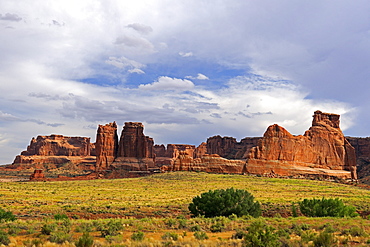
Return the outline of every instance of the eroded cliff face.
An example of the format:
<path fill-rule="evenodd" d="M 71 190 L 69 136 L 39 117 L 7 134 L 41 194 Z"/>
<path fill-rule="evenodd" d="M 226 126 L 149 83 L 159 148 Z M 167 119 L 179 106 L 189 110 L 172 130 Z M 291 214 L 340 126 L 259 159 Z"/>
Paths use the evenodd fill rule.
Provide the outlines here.
<path fill-rule="evenodd" d="M 115 122 L 104 125 L 99 125 L 98 127 L 95 146 L 96 157 L 96 170 L 103 170 L 108 168 L 113 162 L 117 156 L 118 150 L 118 144 L 117 125 Z"/>
<path fill-rule="evenodd" d="M 185 151 L 180 151 L 178 157 L 174 161 L 172 165 L 164 166 L 160 167 L 162 171 L 194 171 L 214 173 L 240 174 L 245 173 L 245 161 L 237 160 L 229 160 L 221 157 L 217 154 L 210 155 L 206 154 L 199 158 L 194 158 Z"/>
<path fill-rule="evenodd" d="M 145 136 L 143 132 L 144 128 L 144 124 L 137 122 L 125 122 L 120 138 L 117 157 L 115 158 L 113 163 L 108 167 L 115 172 L 108 176 L 131 176 L 133 175 L 128 173 L 138 172 L 146 172 L 150 169 L 155 169 L 155 163 L 154 142 L 152 138 Z"/>
<path fill-rule="evenodd" d="M 222 137 L 218 135 L 208 138 L 205 145 L 206 149 L 206 154 L 217 154 L 223 158 L 232 159 L 246 159 L 248 155 L 249 151 L 252 147 L 257 146 L 258 142 L 262 137 L 247 137 L 243 139 L 238 143 L 235 138 L 231 137 Z"/>
<path fill-rule="evenodd" d="M 320 111 L 315 111 L 313 118 L 312 127 L 302 136 L 294 136 L 282 127 L 275 124 L 268 127 L 263 137 L 256 147 L 252 148 L 249 153 L 247 165 L 247 172 L 255 174 L 276 174 L 284 176 L 311 174 L 315 174 L 324 176 L 357 179 L 355 150 L 346 139 L 339 127 L 339 115 L 335 114 L 324 113 Z"/>
<path fill-rule="evenodd" d="M 35 139 L 33 137 L 30 144 L 27 148 L 27 150 L 22 152 L 21 155 L 25 155 L 52 156 L 90 156 L 90 138 L 86 137 L 68 137 L 61 135 L 52 135 L 48 136 L 39 136 Z"/>
<path fill-rule="evenodd" d="M 91 145 L 89 137 L 69 137 L 61 135 L 51 135 L 49 136 L 39 136 L 36 138 L 32 138 L 30 144 L 27 148 L 27 150 L 22 152 L 21 155 L 17 155 L 13 163 L 13 168 L 25 169 L 23 167 L 32 165 L 42 169 L 44 165 L 54 164 L 59 165 L 67 163 L 70 163 L 83 166 L 83 169 L 90 167 L 93 163 L 95 167 L 95 157 L 91 155 L 94 145 Z"/>

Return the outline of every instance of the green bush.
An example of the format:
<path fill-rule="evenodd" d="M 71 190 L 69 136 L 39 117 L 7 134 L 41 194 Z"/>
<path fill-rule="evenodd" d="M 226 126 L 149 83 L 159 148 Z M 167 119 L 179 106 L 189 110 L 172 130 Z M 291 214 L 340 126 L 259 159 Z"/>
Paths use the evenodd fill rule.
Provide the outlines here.
<path fill-rule="evenodd" d="M 101 225 L 98 230 L 101 232 L 102 237 L 111 236 L 117 236 L 119 233 L 119 231 L 123 230 L 123 225 L 121 221 L 119 220 L 110 220 L 109 222 L 104 225 L 104 224 Z"/>
<path fill-rule="evenodd" d="M 5 209 L 0 208 L 0 221 L 13 221 L 17 218 L 15 216 L 12 212 L 8 211 L 3 210 Z"/>
<path fill-rule="evenodd" d="M 60 213 L 54 215 L 54 217 L 55 220 L 62 220 L 69 219 L 67 215 L 65 214 L 58 214 Z"/>
<path fill-rule="evenodd" d="M 145 235 L 144 234 L 143 232 L 139 231 L 138 232 L 134 232 L 131 236 L 131 239 L 135 241 L 141 241 L 143 240 Z"/>
<path fill-rule="evenodd" d="M 342 200 L 338 198 L 334 199 L 327 199 L 324 198 L 320 199 L 305 199 L 298 203 L 300 208 L 301 213 L 306 216 L 313 217 L 344 217 L 348 216 L 351 217 L 355 217 L 359 215 L 356 212 L 356 208 L 352 206 L 345 206 Z"/>
<path fill-rule="evenodd" d="M 313 243 L 315 247 L 329 247 L 333 246 L 336 241 L 334 236 L 333 233 L 330 233 L 323 231 L 313 240 Z"/>
<path fill-rule="evenodd" d="M 210 218 L 210 217 L 235 215 L 239 217 L 245 215 L 250 215 L 254 217 L 257 217 L 261 215 L 260 203 L 254 201 L 254 197 L 247 191 L 238 189 L 230 188 L 225 190 L 223 189 L 216 190 L 203 193 L 199 196 L 194 197 L 192 201 L 189 205 L 189 209 L 192 215 L 196 217 L 199 216 L 204 216 Z"/>
<path fill-rule="evenodd" d="M 56 229 L 57 225 L 53 223 L 51 224 L 44 224 L 41 228 L 41 233 L 45 235 L 51 235 L 52 232 Z"/>
<path fill-rule="evenodd" d="M 212 225 L 211 224 L 210 231 L 214 233 L 215 232 L 221 232 L 225 229 L 225 225 L 223 223 L 219 222 L 216 223 Z"/>
<path fill-rule="evenodd" d="M 61 231 L 55 231 L 50 234 L 49 241 L 52 242 L 56 243 L 61 244 L 67 241 L 71 241 L 72 237 L 71 235 L 65 232 Z"/>
<path fill-rule="evenodd" d="M 173 232 L 166 232 L 163 236 L 162 234 L 162 239 L 165 240 L 170 240 L 177 241 L 178 239 L 178 234 Z"/>
<path fill-rule="evenodd" d="M 207 234 L 205 233 L 207 232 L 199 231 L 194 233 L 194 237 L 198 240 L 204 240 L 209 238 Z"/>
<path fill-rule="evenodd" d="M 349 230 L 349 234 L 354 237 L 359 236 L 367 236 L 367 235 L 364 229 L 358 226 L 353 226 L 355 227 L 351 227 Z"/>
<path fill-rule="evenodd" d="M 274 232 L 274 228 L 270 226 L 267 225 L 264 221 L 260 220 L 253 222 L 248 228 L 248 232 L 244 237 L 244 246 L 263 247 L 274 247 L 281 246 L 281 243 L 278 239 L 278 235 Z"/>
<path fill-rule="evenodd" d="M 8 245 L 10 242 L 9 238 L 7 233 L 1 230 L 0 231 L 0 244 Z"/>
<path fill-rule="evenodd" d="M 87 232 L 85 232 L 79 239 L 76 243 L 76 247 L 92 247 L 93 245 L 93 237 Z"/>

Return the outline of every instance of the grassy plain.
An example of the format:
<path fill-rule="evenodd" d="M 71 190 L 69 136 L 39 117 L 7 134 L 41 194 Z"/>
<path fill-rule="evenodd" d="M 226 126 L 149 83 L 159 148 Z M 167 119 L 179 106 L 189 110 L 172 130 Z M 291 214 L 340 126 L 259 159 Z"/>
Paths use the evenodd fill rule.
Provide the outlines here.
<path fill-rule="evenodd" d="M 241 240 L 232 240 L 231 236 L 239 229 L 246 229 L 254 219 L 246 218 L 219 218 L 215 219 L 189 218 L 188 205 L 193 197 L 209 190 L 230 188 L 247 189 L 262 205 L 264 221 L 277 229 L 289 229 L 289 242 L 303 241 L 299 234 L 294 233 L 294 228 L 303 224 L 305 231 L 310 231 L 314 235 L 330 226 L 337 237 L 337 243 L 365 246 L 369 242 L 370 222 L 367 218 L 321 218 L 291 217 L 291 204 L 306 198 L 340 198 L 348 205 L 354 205 L 361 214 L 366 215 L 370 213 L 370 191 L 354 186 L 323 181 L 269 178 L 235 175 L 178 172 L 159 174 L 146 177 L 127 179 L 53 182 L 8 182 L 0 183 L 0 207 L 15 214 L 19 220 L 9 223 L 2 223 L 1 227 L 14 236 L 10 236 L 13 246 L 33 246 L 31 241 L 46 243 L 51 237 L 41 233 L 44 224 L 69 225 L 69 231 L 64 233 L 67 241 L 74 242 L 82 235 L 82 228 L 87 227 L 97 246 L 151 246 L 165 246 L 241 246 Z M 116 236 L 103 237 L 100 228 L 109 225 L 114 218 L 125 228 Z M 195 239 L 193 230 L 198 228 L 205 232 L 209 238 L 208 240 Z M 348 235 L 346 231 L 358 226 L 364 233 L 359 236 Z M 132 241 L 131 234 L 143 231 L 145 236 L 143 241 Z M 176 233 L 180 238 L 176 241 L 161 238 L 167 232 Z M 69 216 L 68 222 L 53 220 L 56 214 Z M 220 221 L 222 230 L 217 232 L 211 227 Z M 307 241 L 300 246 L 308 246 L 313 241 Z M 74 244 L 63 244 L 68 247 Z"/>

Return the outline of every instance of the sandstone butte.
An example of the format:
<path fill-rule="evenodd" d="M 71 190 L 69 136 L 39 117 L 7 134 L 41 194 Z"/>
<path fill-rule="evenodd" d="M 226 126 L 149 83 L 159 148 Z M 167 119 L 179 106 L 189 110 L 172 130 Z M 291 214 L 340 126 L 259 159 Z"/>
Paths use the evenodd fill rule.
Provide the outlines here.
<path fill-rule="evenodd" d="M 267 174 L 283 176 L 311 176 L 336 177 L 346 179 L 357 179 L 356 166 L 356 156 L 354 147 L 347 141 L 339 127 L 339 115 L 335 114 L 324 113 L 320 111 L 316 111 L 313 116 L 312 127 L 303 134 L 305 135 L 294 136 L 282 127 L 275 124 L 268 127 L 258 145 L 250 150 L 248 157 L 247 168 L 247 173 L 254 174 Z"/>
<path fill-rule="evenodd" d="M 232 137 L 212 136 L 198 146 L 183 144 L 154 145 L 154 140 L 143 133 L 144 127 L 142 123 L 136 122 L 126 122 L 118 139 L 116 122 L 98 126 L 96 138 L 96 143 L 90 143 L 90 139 L 86 137 L 67 137 L 59 135 L 41 136 L 32 139 L 26 151 L 22 152 L 7 169 L 32 169 L 36 172 L 30 177 L 38 181 L 46 179 L 41 169 L 60 166 L 66 163 L 71 163 L 80 169 L 90 171 L 90 175 L 71 178 L 59 177 L 60 180 L 106 178 L 134 177 L 150 174 L 154 172 L 179 171 L 200 171 L 218 173 L 253 174 L 267 176 L 340 178 L 347 179 L 357 179 L 356 170 L 356 156 L 355 149 L 344 136 L 339 127 L 339 115 L 316 111 L 313 116 L 312 127 L 302 135 L 294 136 L 282 127 L 274 125 L 269 126 L 263 137 L 247 137 L 238 142 Z M 351 143 L 356 143 L 356 150 L 362 150 L 362 160 L 370 158 L 370 140 L 364 141 L 360 138 L 352 138 Z"/>

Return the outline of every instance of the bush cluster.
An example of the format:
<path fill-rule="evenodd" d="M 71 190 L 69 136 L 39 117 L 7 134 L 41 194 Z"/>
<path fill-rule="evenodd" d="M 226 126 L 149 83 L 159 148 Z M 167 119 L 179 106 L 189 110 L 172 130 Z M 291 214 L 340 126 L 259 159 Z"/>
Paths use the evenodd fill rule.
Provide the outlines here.
<path fill-rule="evenodd" d="M 260 204 L 258 202 L 254 202 L 254 198 L 248 191 L 239 189 L 230 188 L 225 190 L 224 189 L 220 189 L 203 193 L 199 196 L 194 197 L 192 201 L 189 206 L 189 209 L 192 215 L 196 217 L 199 216 L 204 216 L 209 218 L 219 216 L 229 216 L 234 214 L 239 217 L 245 215 L 250 215 L 254 217 L 259 217 L 261 214 Z"/>
<path fill-rule="evenodd" d="M 313 217 L 355 217 L 359 215 L 356 212 L 356 208 L 352 206 L 348 206 L 344 205 L 343 201 L 338 198 L 330 199 L 323 198 L 321 199 L 305 199 L 298 203 L 300 208 L 301 213 L 306 216 Z"/>

